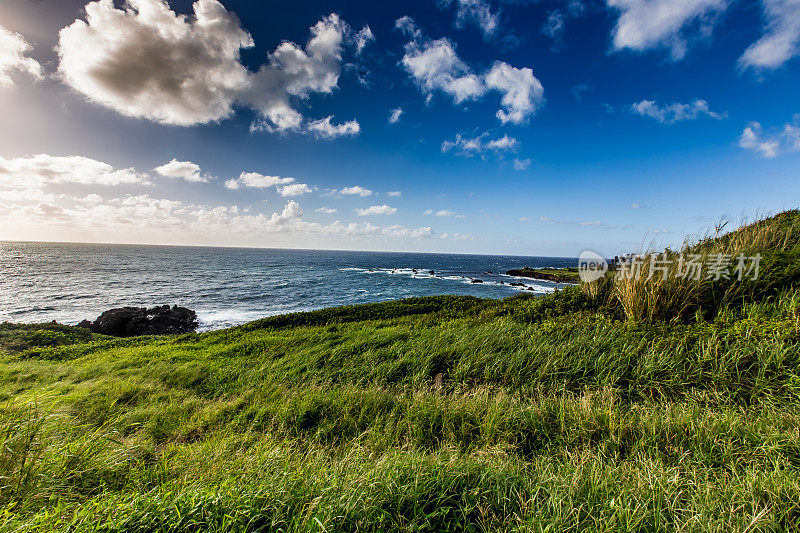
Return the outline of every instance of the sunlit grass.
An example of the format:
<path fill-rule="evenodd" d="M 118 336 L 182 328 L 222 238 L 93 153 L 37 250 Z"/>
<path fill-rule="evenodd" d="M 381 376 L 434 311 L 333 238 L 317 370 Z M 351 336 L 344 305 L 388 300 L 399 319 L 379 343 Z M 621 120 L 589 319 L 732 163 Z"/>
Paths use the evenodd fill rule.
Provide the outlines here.
<path fill-rule="evenodd" d="M 782 271 L 747 289 L 701 285 L 691 297 L 679 287 L 640 287 L 604 286 L 591 293 L 576 286 L 543 298 L 522 296 L 500 301 L 452 297 L 424 298 L 275 317 L 222 331 L 165 338 L 110 339 L 63 326 L 0 326 L 0 523 L 5 530 L 199 531 L 321 531 L 450 530 L 454 531 L 791 530 L 800 522 L 800 300 L 789 260 Z M 771 230 L 759 230 L 747 243 L 794 249 Z M 778 218 L 784 231 L 794 231 L 794 219 Z M 624 298 L 640 306 L 629 314 Z"/>

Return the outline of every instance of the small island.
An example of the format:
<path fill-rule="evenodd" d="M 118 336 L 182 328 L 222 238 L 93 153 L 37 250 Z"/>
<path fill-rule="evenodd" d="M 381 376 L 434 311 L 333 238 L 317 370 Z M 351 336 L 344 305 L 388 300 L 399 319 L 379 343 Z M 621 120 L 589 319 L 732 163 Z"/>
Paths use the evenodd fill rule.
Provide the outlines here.
<path fill-rule="evenodd" d="M 574 267 L 562 268 L 547 268 L 535 269 L 526 266 L 520 269 L 513 269 L 506 272 L 507 275 L 532 278 L 560 283 L 570 283 L 575 284 L 580 281 L 578 269 Z"/>

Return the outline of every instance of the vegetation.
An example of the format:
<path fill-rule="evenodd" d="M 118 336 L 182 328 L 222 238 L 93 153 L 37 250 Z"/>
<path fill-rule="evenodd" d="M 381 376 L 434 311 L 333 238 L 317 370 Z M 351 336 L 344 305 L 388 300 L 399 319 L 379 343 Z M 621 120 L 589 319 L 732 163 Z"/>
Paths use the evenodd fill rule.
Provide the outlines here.
<path fill-rule="evenodd" d="M 559 283 L 578 283 L 580 280 L 577 268 L 570 267 L 566 268 L 543 268 L 535 269 L 526 266 L 520 269 L 514 269 L 507 271 L 508 275 L 553 281 Z"/>
<path fill-rule="evenodd" d="M 616 530 L 767 531 L 796 529 L 800 521 L 800 281 L 795 269 L 800 217 L 791 212 L 718 238 L 706 239 L 685 248 L 712 255 L 720 249 L 761 252 L 763 278 L 740 286 L 730 280 L 669 285 L 655 277 L 633 286 L 614 276 L 539 298 L 523 295 L 503 300 L 450 297 L 421 298 L 274 317 L 222 331 L 178 336 L 113 339 L 58 325 L 0 325 L 0 525 L 5 530 L 203 531 L 496 531 L 599 531 Z"/>

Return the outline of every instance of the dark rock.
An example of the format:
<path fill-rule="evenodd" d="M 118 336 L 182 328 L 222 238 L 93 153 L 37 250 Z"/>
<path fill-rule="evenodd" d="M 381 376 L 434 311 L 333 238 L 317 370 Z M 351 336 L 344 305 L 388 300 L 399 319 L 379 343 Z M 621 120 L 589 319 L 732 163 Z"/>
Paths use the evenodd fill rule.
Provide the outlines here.
<path fill-rule="evenodd" d="M 167 335 L 188 333 L 194 331 L 198 325 L 198 320 L 195 311 L 182 307 L 165 305 L 151 308 L 126 307 L 112 309 L 103 313 L 91 324 L 90 328 L 93 333 L 122 337 L 126 337 L 142 335 Z"/>
<path fill-rule="evenodd" d="M 509 285 L 514 286 L 519 286 L 517 287 L 525 286 L 525 284 L 520 282 L 510 282 Z"/>
<path fill-rule="evenodd" d="M 533 269 L 527 266 L 521 269 L 515 269 L 509 270 L 505 273 L 511 276 L 531 278 L 536 279 L 561 283 L 578 283 L 579 280 L 578 269 L 573 267 L 554 269 L 555 268 L 541 269 Z"/>
<path fill-rule="evenodd" d="M 469 282 L 472 283 L 483 283 L 483 280 L 479 279 L 473 279 Z"/>
<path fill-rule="evenodd" d="M 430 270 L 427 272 L 431 275 L 434 275 L 435 273 L 435 271 L 434 270 Z"/>
<path fill-rule="evenodd" d="M 92 322 L 88 320 L 84 320 L 77 324 L 77 327 L 83 328 L 90 329 L 92 325 Z"/>

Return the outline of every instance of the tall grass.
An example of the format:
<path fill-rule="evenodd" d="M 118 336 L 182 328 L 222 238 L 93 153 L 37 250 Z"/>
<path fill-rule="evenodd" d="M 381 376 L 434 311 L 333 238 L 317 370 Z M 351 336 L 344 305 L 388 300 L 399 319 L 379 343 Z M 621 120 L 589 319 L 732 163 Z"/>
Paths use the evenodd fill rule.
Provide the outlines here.
<path fill-rule="evenodd" d="M 600 281 L 587 284 L 585 291 L 610 309 L 619 308 L 627 319 L 638 322 L 678 322 L 700 317 L 709 319 L 728 305 L 740 305 L 778 292 L 792 286 L 800 277 L 800 212 L 795 210 L 782 213 L 772 218 L 752 223 L 743 223 L 739 228 L 724 235 L 707 235 L 693 242 L 687 240 L 679 251 L 666 250 L 662 252 L 651 250 L 640 254 L 634 263 Z M 712 265 L 729 262 L 729 277 L 716 275 Z M 749 271 L 755 255 L 759 256 L 759 272 Z M 740 257 L 746 259 L 741 275 L 736 271 Z M 696 271 L 691 263 L 702 265 Z"/>
<path fill-rule="evenodd" d="M 228 330 L 174 337 L 100 338 L 65 326 L 0 324 L 0 479 L 0 531 L 684 531 L 791 531 L 800 521 L 800 295 L 795 215 L 791 213 L 720 236 L 715 235 L 668 254 L 762 253 L 763 276 L 751 284 L 702 278 L 695 283 L 644 275 L 638 280 L 608 278 L 541 298 L 521 296 L 499 301 L 452 297 L 424 298 L 274 317 Z"/>

